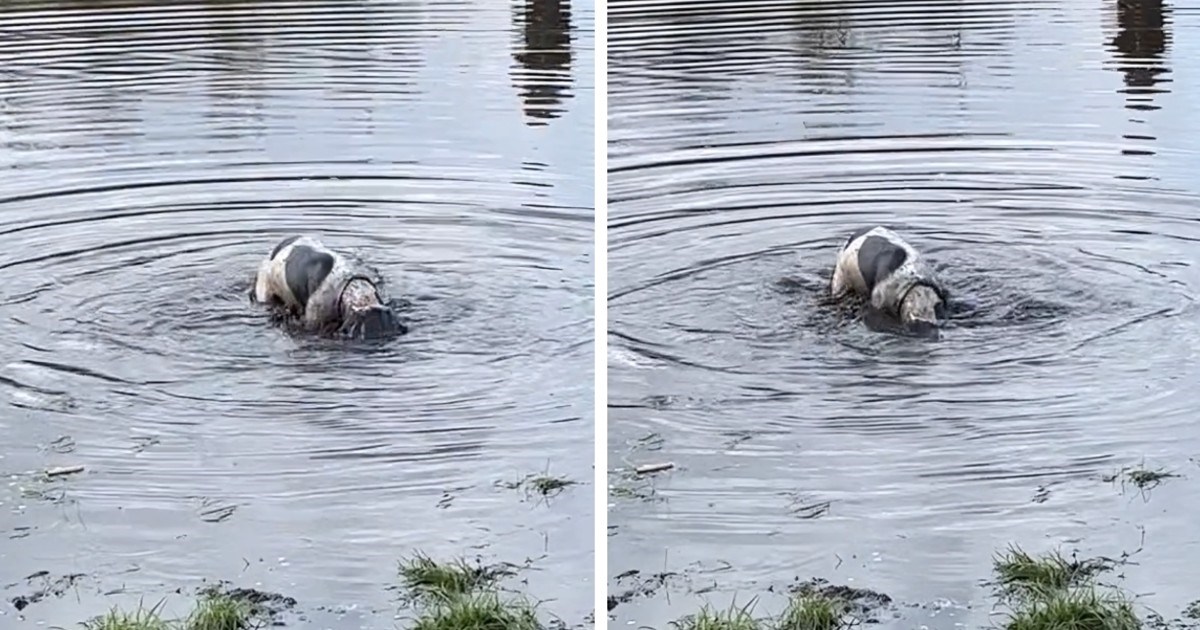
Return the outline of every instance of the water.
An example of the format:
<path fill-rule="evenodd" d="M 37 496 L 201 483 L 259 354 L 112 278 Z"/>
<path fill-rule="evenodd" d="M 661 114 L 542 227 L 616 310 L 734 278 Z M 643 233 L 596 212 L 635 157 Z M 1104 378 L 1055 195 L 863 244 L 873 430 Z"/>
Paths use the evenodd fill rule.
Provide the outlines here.
<path fill-rule="evenodd" d="M 548 0 L 508 3 L 465 0 L 440 2 L 16 2 L 0 9 L 0 214 L 3 322 L 0 326 L 0 468 L 9 480 L 0 496 L 0 578 L 6 599 L 30 591 L 23 578 L 38 571 L 86 575 L 69 594 L 23 610 L 28 621 L 70 626 L 115 604 L 187 603 L 185 593 L 205 580 L 224 579 L 293 597 L 311 621 L 330 628 L 393 627 L 395 560 L 418 549 L 439 557 L 480 554 L 486 561 L 534 561 L 527 592 L 572 625 L 591 612 L 592 493 L 587 485 L 573 488 L 546 504 L 495 484 L 545 470 L 583 483 L 590 479 L 592 438 L 593 3 Z M 246 298 L 253 272 L 280 237 L 299 231 L 320 234 L 328 244 L 365 260 L 383 278 L 388 295 L 408 300 L 411 335 L 379 348 L 347 348 L 285 334 Z M 30 471 L 76 463 L 87 472 L 46 488 L 28 480 Z M 4 601 L 0 626 L 13 627 L 18 614 Z M 22 488 L 43 488 L 51 497 L 23 496 Z"/>
<path fill-rule="evenodd" d="M 895 2 L 618 2 L 610 5 L 610 288 L 610 468 L 669 460 L 678 469 L 655 480 L 651 499 L 623 496 L 650 490 L 611 475 L 622 495 L 610 499 L 610 571 L 680 572 L 657 597 L 637 597 L 612 611 L 617 623 L 657 627 L 708 602 L 720 608 L 761 594 L 758 612 L 778 611 L 782 600 L 766 591 L 812 575 L 889 594 L 899 602 L 900 627 L 993 624 L 988 578 L 992 554 L 1013 541 L 1035 552 L 1055 548 L 1113 556 L 1145 546 L 1121 583 L 1169 618 L 1198 595 L 1187 579 L 1200 552 L 1194 524 L 1200 491 L 1191 457 L 1200 451 L 1195 415 L 1200 343 L 1200 210 L 1200 134 L 1193 115 L 1200 100 L 1200 11 L 1167 1 Z M 875 334 L 822 300 L 836 248 L 855 227 L 881 223 L 895 227 L 933 260 L 960 303 L 940 343 Z M 1143 463 L 1184 473 L 1144 497 L 1101 479 L 1119 468 Z M 623 592 L 632 583 L 612 579 L 609 588 Z"/>

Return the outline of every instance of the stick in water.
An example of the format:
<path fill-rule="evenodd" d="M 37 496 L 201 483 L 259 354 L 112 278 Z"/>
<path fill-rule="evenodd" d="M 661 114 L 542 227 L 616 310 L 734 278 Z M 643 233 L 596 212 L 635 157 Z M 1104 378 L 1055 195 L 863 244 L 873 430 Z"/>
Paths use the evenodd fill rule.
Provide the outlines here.
<path fill-rule="evenodd" d="M 674 463 L 669 463 L 649 464 L 640 466 L 636 468 L 636 473 L 641 475 L 664 471 L 669 470 L 674 468 Z"/>
<path fill-rule="evenodd" d="M 82 465 L 75 465 L 63 467 L 53 468 L 46 470 L 46 475 L 49 477 L 54 477 L 78 473 L 84 471 L 85 467 Z"/>

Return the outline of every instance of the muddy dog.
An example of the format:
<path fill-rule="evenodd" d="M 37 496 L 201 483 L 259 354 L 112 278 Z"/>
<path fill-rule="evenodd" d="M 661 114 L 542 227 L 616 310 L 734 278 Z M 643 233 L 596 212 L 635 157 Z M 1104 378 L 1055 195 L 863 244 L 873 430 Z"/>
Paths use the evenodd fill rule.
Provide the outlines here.
<path fill-rule="evenodd" d="M 839 250 L 830 286 L 832 296 L 836 301 L 852 295 L 865 300 L 868 305 L 868 316 L 877 319 L 881 316 L 887 321 L 898 323 L 901 331 L 920 336 L 938 338 L 940 326 L 945 321 L 947 297 L 946 291 L 925 263 L 918 251 L 890 229 L 879 226 L 859 230 L 852 234 Z"/>
<path fill-rule="evenodd" d="M 375 283 L 344 257 L 327 248 L 314 237 L 298 235 L 283 239 L 259 266 L 253 296 L 256 301 L 280 309 L 284 314 L 299 318 L 305 329 L 322 334 L 333 334 L 356 339 L 378 339 L 407 332 L 407 328 L 383 302 Z"/>

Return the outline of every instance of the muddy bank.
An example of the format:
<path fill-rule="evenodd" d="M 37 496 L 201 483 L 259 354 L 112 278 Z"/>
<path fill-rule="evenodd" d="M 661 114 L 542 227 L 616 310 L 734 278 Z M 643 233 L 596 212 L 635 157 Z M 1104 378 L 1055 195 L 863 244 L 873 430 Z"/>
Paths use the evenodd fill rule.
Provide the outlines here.
<path fill-rule="evenodd" d="M 99 598 L 95 614 L 79 621 L 83 628 L 111 630 L 141 630 L 149 627 L 176 630 L 207 630 L 260 627 L 307 627 L 312 623 L 330 623 L 360 618 L 358 605 L 332 606 L 306 604 L 287 594 L 270 592 L 228 581 L 213 582 L 194 587 L 118 600 L 118 593 L 96 589 L 97 579 L 79 574 L 55 577 L 41 571 L 17 583 L 6 585 L 6 589 L 20 591 L 8 600 L 18 620 L 25 618 L 20 613 L 33 605 L 55 605 L 56 600 L 90 589 Z M 498 630 L 581 630 L 595 625 L 592 617 L 565 621 L 527 592 L 526 572 L 536 570 L 535 563 L 485 562 L 482 558 L 436 561 L 422 553 L 400 561 L 396 583 L 383 586 L 392 595 L 393 605 L 385 609 L 369 611 L 379 623 L 385 618 L 399 620 L 397 627 L 418 630 L 459 630 L 470 626 Z"/>
<path fill-rule="evenodd" d="M 402 595 L 393 559 L 381 558 L 371 570 L 390 576 L 353 597 L 313 596 L 304 583 L 294 592 L 281 584 L 295 585 L 307 574 L 298 570 L 307 559 L 246 556 L 228 559 L 235 568 L 219 579 L 196 581 L 185 568 L 174 581 L 148 580 L 135 557 L 120 570 L 110 564 L 85 571 L 38 570 L 0 584 L 0 626 L 7 620 L 64 626 L 117 614 L 111 621 L 148 614 L 177 626 L 209 609 L 234 611 L 277 625 L 305 627 L 313 622 L 329 628 L 373 627 L 408 614 L 417 625 L 424 614 Z M 478 594 L 481 603 L 493 596 L 498 603 L 507 603 L 510 596 L 525 601 L 556 601 L 544 594 L 553 564 L 546 535 L 538 539 L 543 553 L 524 557 L 520 563 L 491 559 L 502 553 L 483 550 L 503 546 L 498 536 L 470 548 L 470 565 L 478 569 L 473 581 L 486 588 Z M 42 510 L 77 509 L 79 493 L 90 475 L 112 474 L 106 470 L 94 471 L 73 466 L 70 473 L 47 473 L 49 469 L 10 474 L 8 489 L 0 498 L 19 517 Z M 564 500 L 569 503 L 588 493 L 580 487 L 588 485 L 565 476 L 543 472 L 497 477 L 480 489 L 527 511 L 554 513 Z M 532 614 L 521 628 L 584 628 L 593 624 L 592 615 L 556 609 L 555 603 L 529 605 Z M 196 502 L 196 517 L 219 531 L 239 519 L 232 510 L 221 518 L 206 518 L 212 511 L 203 500 Z M 473 488 L 459 487 L 445 489 L 436 503 L 440 511 L 453 511 L 457 501 L 465 497 L 470 501 Z M 18 526 L 8 533 L 12 539 L 38 532 L 34 527 Z M 170 554 L 170 546 L 160 552 Z"/>
<path fill-rule="evenodd" d="M 816 486 L 752 498 L 764 509 L 790 515 L 796 524 L 788 537 L 769 531 L 759 540 L 778 543 L 782 555 L 795 540 L 825 550 L 819 556 L 795 556 L 793 570 L 783 574 L 718 556 L 698 562 L 683 539 L 633 567 L 612 566 L 607 607 L 611 624 L 662 627 L 672 621 L 680 628 L 738 628 L 749 619 L 753 628 L 775 628 L 802 603 L 836 611 L 840 623 L 871 623 L 886 628 L 928 627 L 937 630 L 1002 626 L 1020 630 L 1056 623 L 1043 612 L 1091 614 L 1085 604 L 1098 606 L 1106 627 L 1195 628 L 1200 592 L 1158 580 L 1158 568 L 1175 560 L 1169 534 L 1158 540 L 1155 534 L 1180 517 L 1178 507 L 1197 495 L 1195 461 L 1122 458 L 1130 464 L 1108 466 L 1068 483 L 1048 483 L 1035 478 L 1011 484 L 1008 494 L 1021 497 L 1024 511 L 1049 513 L 1044 533 L 1010 538 L 1021 544 L 1011 547 L 999 537 L 995 549 L 961 550 L 932 559 L 905 557 L 908 538 L 952 526 L 929 522 L 924 532 L 895 531 L 889 547 L 855 540 L 856 522 L 848 518 L 869 519 L 858 496 L 829 497 Z M 651 536 L 643 524 L 653 519 L 660 528 L 696 527 L 673 509 L 678 496 L 693 501 L 695 467 L 687 466 L 647 475 L 635 473 L 641 465 L 677 458 L 671 442 L 653 435 L 630 440 L 609 473 L 610 530 L 610 549 L 627 539 Z M 1041 564 L 1052 568 L 1031 571 L 1062 575 L 1056 596 L 1016 606 L 1004 587 Z M 1112 506 L 1106 521 L 1092 529 L 1054 510 L 1082 495 Z M 929 578 L 955 570 L 964 554 L 976 568 L 956 589 L 922 588 Z M 725 452 L 731 459 L 754 449 L 756 436 L 730 436 Z M 710 486 L 708 508 L 717 512 L 738 497 L 738 490 L 714 492 Z M 832 521 L 841 534 L 805 538 L 804 531 Z M 626 530 L 631 514 L 637 514 L 643 526 Z M 1017 560 L 1001 571 L 999 558 L 1015 555 Z"/>
<path fill-rule="evenodd" d="M 943 599 L 926 601 L 900 601 L 885 593 L 861 587 L 833 583 L 823 578 L 798 579 L 781 587 L 770 586 L 759 592 L 745 592 L 731 598 L 705 596 L 710 589 L 689 590 L 689 600 L 699 600 L 694 611 L 674 619 L 669 625 L 676 630 L 845 630 L 869 624 L 887 628 L 944 627 L 1015 630 L 1060 630 L 1064 628 L 1091 628 L 1097 630 L 1193 630 L 1200 627 L 1200 600 L 1192 601 L 1178 610 L 1163 612 L 1146 607 L 1122 582 L 1122 568 L 1134 562 L 1135 553 L 1122 553 L 1115 557 L 1084 557 L 1055 550 L 1031 554 L 1014 545 L 993 555 L 993 573 L 979 582 L 990 591 L 986 607 L 990 623 L 964 624 L 954 612 L 973 607 Z M 640 597 L 653 597 L 687 579 L 685 574 L 657 574 L 644 579 L 631 570 L 614 578 L 617 583 L 633 581 L 635 586 L 609 597 L 609 610 Z"/>

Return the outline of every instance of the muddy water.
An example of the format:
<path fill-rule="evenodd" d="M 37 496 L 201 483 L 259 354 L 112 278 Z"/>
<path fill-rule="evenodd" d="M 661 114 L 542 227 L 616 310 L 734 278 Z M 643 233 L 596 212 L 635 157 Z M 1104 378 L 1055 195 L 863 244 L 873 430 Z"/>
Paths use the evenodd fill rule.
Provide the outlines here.
<path fill-rule="evenodd" d="M 617 621 L 657 626 L 704 603 L 744 602 L 799 575 L 879 590 L 906 604 L 940 603 L 936 610 L 901 608 L 902 627 L 989 624 L 987 578 L 992 553 L 1012 541 L 1036 551 L 1055 547 L 1116 556 L 1146 543 L 1124 584 L 1168 616 L 1199 595 L 1185 580 L 1200 551 L 1195 529 L 1200 432 L 1195 426 L 1200 280 L 1200 124 L 1197 120 L 1200 12 L 1153 0 L 1091 1 L 972 3 L 787 2 L 757 3 L 615 2 L 610 9 L 610 460 L 613 466 L 671 461 L 679 467 L 647 488 L 612 477 L 610 571 L 679 572 L 664 595 L 636 599 L 613 610 Z M 834 251 L 855 227 L 890 224 L 929 255 L 958 299 L 958 312 L 939 343 L 878 335 L 821 302 Z M 1184 473 L 1144 498 L 1101 480 L 1119 467 L 1143 463 Z M 767 594 L 758 609 L 768 613 L 781 602 Z"/>
<path fill-rule="evenodd" d="M 117 604 L 148 602 L 212 578 L 289 595 L 323 628 L 392 627 L 395 559 L 419 549 L 434 555 L 480 554 L 488 560 L 534 561 L 528 591 L 573 624 L 591 611 L 592 501 L 589 485 L 574 488 L 546 504 L 495 484 L 545 470 L 582 482 L 589 480 L 591 439 L 593 3 L 540 0 L 512 3 L 464 2 L 198 2 L 15 2 L 0 8 L 0 298 L 4 309 L 0 331 L 0 467 L 8 480 L 0 498 L 0 579 L 6 587 L 0 626 L 17 618 L 7 599 L 27 590 L 25 575 L 85 574 L 68 596 L 28 606 L 27 619 L 66 627 Z M 412 333 L 393 344 L 356 349 L 287 336 L 246 300 L 251 273 L 280 237 L 295 231 L 313 232 L 374 267 L 390 295 L 407 300 Z M 29 471 L 78 463 L 86 472 L 48 487 L 29 480 Z"/>

